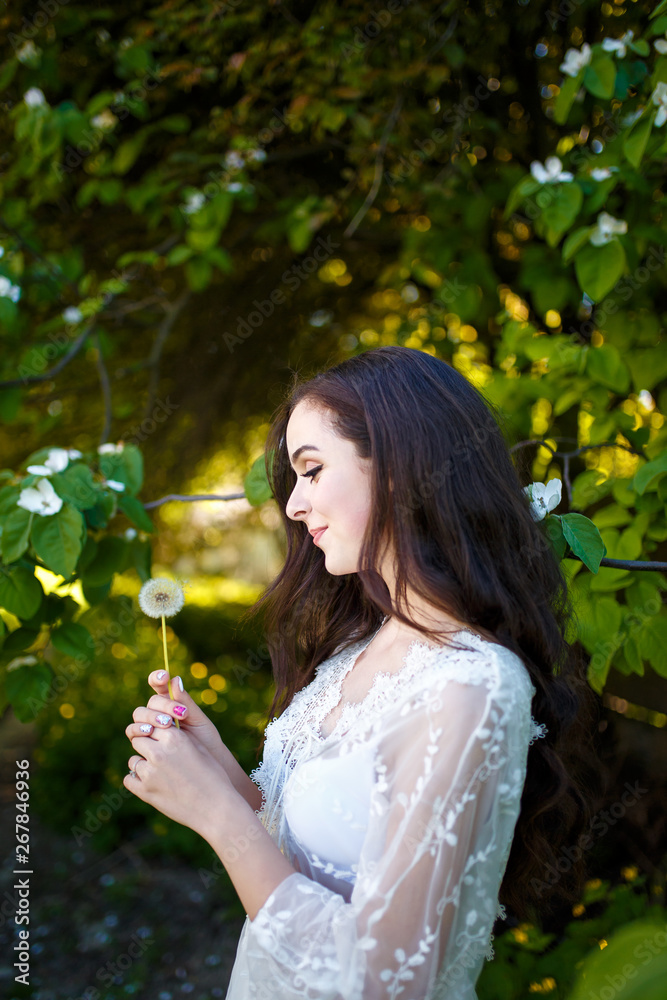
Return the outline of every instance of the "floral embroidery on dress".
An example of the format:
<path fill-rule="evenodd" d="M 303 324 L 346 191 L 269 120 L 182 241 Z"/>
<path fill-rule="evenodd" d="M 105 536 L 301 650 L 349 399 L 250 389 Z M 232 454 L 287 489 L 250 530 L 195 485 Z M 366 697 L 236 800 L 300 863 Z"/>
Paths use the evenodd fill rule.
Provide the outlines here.
<path fill-rule="evenodd" d="M 339 650 L 317 667 L 312 683 L 299 691 L 283 714 L 267 725 L 263 761 L 250 775 L 262 790 L 261 821 L 296 869 L 271 894 L 253 920 L 244 925 L 226 1000 L 367 1000 L 476 1000 L 475 985 L 485 959 L 493 958 L 493 925 L 507 914 L 497 899 L 519 813 L 529 746 L 547 732 L 530 714 L 535 689 L 520 657 L 466 629 L 465 650 L 414 641 L 397 672 L 377 672 L 363 700 L 345 704 L 330 734 L 323 735 L 320 727 L 340 701 L 343 681 L 370 639 Z"/>

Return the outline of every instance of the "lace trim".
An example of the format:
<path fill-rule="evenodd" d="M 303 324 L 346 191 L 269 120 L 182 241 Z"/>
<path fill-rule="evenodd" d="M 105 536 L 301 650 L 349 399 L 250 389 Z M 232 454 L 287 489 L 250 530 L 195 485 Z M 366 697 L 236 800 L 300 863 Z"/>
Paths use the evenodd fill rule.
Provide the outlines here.
<path fill-rule="evenodd" d="M 530 725 L 530 737 L 528 745 L 532 745 L 537 739 L 545 737 L 548 732 L 548 730 L 544 723 L 538 723 L 531 714 Z"/>

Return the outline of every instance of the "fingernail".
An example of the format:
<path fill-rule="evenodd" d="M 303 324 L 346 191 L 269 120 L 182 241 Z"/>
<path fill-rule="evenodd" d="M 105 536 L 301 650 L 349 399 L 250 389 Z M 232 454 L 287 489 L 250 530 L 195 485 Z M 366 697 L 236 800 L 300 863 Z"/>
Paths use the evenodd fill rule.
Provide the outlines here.
<path fill-rule="evenodd" d="M 180 717 L 184 716 L 187 710 L 187 708 L 183 706 L 178 705 L 173 708 L 174 713 Z"/>
<path fill-rule="evenodd" d="M 172 721 L 171 716 L 164 714 L 157 714 L 156 719 L 160 724 L 165 726 L 169 725 Z"/>
<path fill-rule="evenodd" d="M 165 670 L 161 670 L 157 672 L 156 677 L 157 680 L 162 680 L 165 676 L 166 678 L 166 672 Z"/>
<path fill-rule="evenodd" d="M 140 727 L 140 731 L 144 733 L 150 733 L 154 727 L 150 724 L 142 724 Z"/>
<path fill-rule="evenodd" d="M 185 691 L 184 690 L 183 682 L 180 676 L 177 679 L 178 685 L 181 692 Z"/>

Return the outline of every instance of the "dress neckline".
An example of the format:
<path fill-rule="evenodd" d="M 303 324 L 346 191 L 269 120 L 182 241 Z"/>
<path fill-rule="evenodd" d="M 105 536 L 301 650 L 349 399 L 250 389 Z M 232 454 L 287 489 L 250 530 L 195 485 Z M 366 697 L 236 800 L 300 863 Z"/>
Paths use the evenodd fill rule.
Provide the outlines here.
<path fill-rule="evenodd" d="M 321 721 L 310 728 L 318 743 L 324 744 L 334 737 L 343 738 L 347 733 L 337 734 L 338 726 L 348 705 L 355 706 L 359 711 L 372 696 L 379 679 L 389 677 L 398 677 L 408 669 L 412 657 L 418 648 L 425 648 L 432 651 L 448 648 L 448 643 L 435 645 L 424 640 L 414 639 L 409 644 L 402 659 L 401 666 L 394 672 L 376 671 L 371 682 L 369 689 L 359 701 L 345 703 L 339 716 L 330 732 L 326 734 L 322 732 Z M 360 656 L 369 645 L 390 617 L 386 615 L 384 620 L 377 630 L 366 640 L 361 640 L 361 648 L 355 649 L 345 663 L 341 672 L 336 681 L 339 696 L 338 700 L 322 721 L 326 721 L 333 711 L 339 707 L 342 697 L 342 687 L 346 677 L 354 668 Z M 448 634 L 452 637 L 467 632 L 472 636 L 485 642 L 484 638 L 468 627 L 463 627 Z"/>

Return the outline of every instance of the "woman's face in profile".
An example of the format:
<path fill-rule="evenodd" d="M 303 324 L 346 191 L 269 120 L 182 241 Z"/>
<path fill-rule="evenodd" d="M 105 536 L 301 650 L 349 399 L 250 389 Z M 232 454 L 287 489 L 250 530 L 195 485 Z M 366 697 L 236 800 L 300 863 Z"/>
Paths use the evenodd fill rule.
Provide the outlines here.
<path fill-rule="evenodd" d="M 359 458 L 352 442 L 336 434 L 323 411 L 304 400 L 296 405 L 290 417 L 286 431 L 286 441 L 289 459 L 296 476 L 296 482 L 286 505 L 287 516 L 296 521 L 303 521 L 308 530 L 326 528 L 312 541 L 325 553 L 325 567 L 331 575 L 340 575 L 357 572 L 361 545 L 370 510 L 370 459 Z"/>

